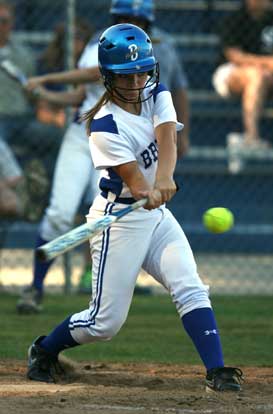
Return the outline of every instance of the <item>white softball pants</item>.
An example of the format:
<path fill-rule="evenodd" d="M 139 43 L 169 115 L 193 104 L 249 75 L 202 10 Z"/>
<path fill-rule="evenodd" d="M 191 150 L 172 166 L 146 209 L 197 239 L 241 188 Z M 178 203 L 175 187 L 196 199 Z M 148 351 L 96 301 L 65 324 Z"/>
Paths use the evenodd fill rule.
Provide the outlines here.
<path fill-rule="evenodd" d="M 73 339 L 80 344 L 97 341 L 109 340 L 117 333 L 126 320 L 133 295 L 134 289 L 139 272 L 143 268 L 168 290 L 180 316 L 198 308 L 211 307 L 208 295 L 208 287 L 203 284 L 199 277 L 191 248 L 183 231 L 170 211 L 166 207 L 149 211 L 142 208 L 130 213 L 115 223 L 109 229 L 91 239 L 91 248 L 93 268 L 93 293 L 89 308 L 79 313 L 72 315 L 69 325 Z M 106 212 L 110 212 L 125 207 L 124 205 L 110 203 L 99 195 L 90 210 L 88 222 L 100 217 Z"/>
<path fill-rule="evenodd" d="M 72 123 L 68 128 L 64 136 L 55 167 L 53 183 L 49 205 L 45 212 L 41 225 L 40 233 L 43 239 L 49 241 L 57 237 L 70 230 L 74 223 L 74 219 L 82 199 L 87 189 L 91 192 L 90 199 L 94 199 L 97 194 L 98 173 L 93 166 L 89 147 L 88 138 L 83 124 Z"/>

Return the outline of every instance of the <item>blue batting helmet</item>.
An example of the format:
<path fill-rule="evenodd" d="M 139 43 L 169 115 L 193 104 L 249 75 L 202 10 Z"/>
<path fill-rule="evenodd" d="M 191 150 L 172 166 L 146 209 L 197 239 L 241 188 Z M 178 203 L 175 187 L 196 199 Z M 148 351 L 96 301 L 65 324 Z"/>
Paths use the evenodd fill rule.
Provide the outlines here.
<path fill-rule="evenodd" d="M 102 34 L 99 40 L 98 53 L 99 67 L 104 80 L 104 84 L 110 95 L 115 90 L 114 79 L 114 74 L 131 74 L 147 72 L 148 78 L 144 88 L 140 89 L 138 103 L 142 98 L 140 97 L 142 90 L 159 82 L 159 67 L 154 55 L 151 41 L 148 35 L 140 27 L 126 23 L 122 23 L 110 27 Z M 116 93 L 122 101 L 126 100 L 116 89 Z M 149 97 L 143 100 L 149 99 Z"/>
<path fill-rule="evenodd" d="M 104 78 L 108 73 L 125 74 L 143 72 L 149 72 L 154 70 L 157 63 L 153 53 L 152 43 L 148 35 L 140 28 L 131 24 L 124 23 L 112 26 L 105 31 L 101 36 L 99 40 L 98 53 L 99 67 Z"/>
<path fill-rule="evenodd" d="M 153 0 L 112 0 L 112 4 L 110 10 L 110 14 L 117 16 L 129 16 L 142 19 L 150 22 L 154 22 L 154 4 Z"/>

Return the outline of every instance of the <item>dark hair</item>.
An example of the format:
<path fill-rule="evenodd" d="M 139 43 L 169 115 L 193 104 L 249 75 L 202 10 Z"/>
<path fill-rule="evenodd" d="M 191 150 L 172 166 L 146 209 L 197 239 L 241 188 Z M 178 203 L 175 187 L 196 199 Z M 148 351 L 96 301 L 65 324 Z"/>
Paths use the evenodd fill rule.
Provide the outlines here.
<path fill-rule="evenodd" d="M 54 33 L 54 37 L 45 50 L 42 54 L 40 58 L 41 63 L 45 66 L 48 71 L 55 71 L 62 70 L 64 65 L 65 49 L 64 45 L 65 43 L 65 23 L 59 23 L 55 28 Z M 94 31 L 92 26 L 83 19 L 77 18 L 75 22 L 75 37 L 79 36 L 84 42 L 84 46 L 89 41 Z M 78 59 L 79 55 L 75 58 Z"/>
<path fill-rule="evenodd" d="M 111 100 L 111 96 L 109 92 L 107 91 L 104 92 L 104 93 L 95 105 L 88 111 L 83 114 L 82 119 L 83 121 L 87 121 L 86 126 L 87 133 L 89 134 L 92 121 L 97 112 L 101 109 L 101 107 Z"/>

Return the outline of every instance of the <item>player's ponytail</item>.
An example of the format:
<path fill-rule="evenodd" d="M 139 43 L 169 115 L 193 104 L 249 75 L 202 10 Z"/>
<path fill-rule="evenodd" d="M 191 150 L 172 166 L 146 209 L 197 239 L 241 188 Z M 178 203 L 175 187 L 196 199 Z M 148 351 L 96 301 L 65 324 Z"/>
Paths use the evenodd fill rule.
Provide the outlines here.
<path fill-rule="evenodd" d="M 93 119 L 96 114 L 101 108 L 104 105 L 111 99 L 111 96 L 109 92 L 107 91 L 105 91 L 101 98 L 98 101 L 95 105 L 95 106 L 90 109 L 90 110 L 85 112 L 81 118 L 84 121 L 86 121 L 86 129 L 89 136 L 90 133 L 90 127 Z"/>

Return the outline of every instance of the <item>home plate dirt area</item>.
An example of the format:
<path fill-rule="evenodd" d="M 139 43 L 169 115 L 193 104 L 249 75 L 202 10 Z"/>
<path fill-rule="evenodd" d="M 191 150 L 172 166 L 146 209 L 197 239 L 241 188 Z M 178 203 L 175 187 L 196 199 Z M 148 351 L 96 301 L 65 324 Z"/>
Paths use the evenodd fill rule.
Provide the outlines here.
<path fill-rule="evenodd" d="M 37 414 L 43 413 L 58 414 L 79 414 L 83 413 L 102 414 L 166 414 L 170 413 L 179 414 L 216 414 L 229 413 L 240 414 L 273 413 L 273 367 L 258 368 L 254 367 L 242 367 L 245 379 L 242 391 L 238 393 L 224 393 L 206 392 L 204 384 L 204 368 L 200 366 L 191 366 L 141 363 L 99 363 L 89 362 L 73 363 L 67 360 L 64 361 L 65 374 L 57 379 L 56 384 L 46 384 L 27 380 L 25 375 L 26 369 L 26 361 L 4 360 L 0 362 L 0 414 L 15 413 Z"/>

